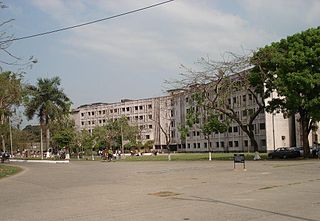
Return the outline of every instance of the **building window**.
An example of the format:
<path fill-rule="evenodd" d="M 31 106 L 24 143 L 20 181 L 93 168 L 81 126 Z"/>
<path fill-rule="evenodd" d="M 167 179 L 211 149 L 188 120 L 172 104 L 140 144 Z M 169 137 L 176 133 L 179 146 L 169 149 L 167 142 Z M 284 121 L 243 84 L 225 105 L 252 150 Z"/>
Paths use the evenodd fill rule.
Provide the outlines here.
<path fill-rule="evenodd" d="M 113 110 L 111 108 L 110 113 L 113 113 Z"/>
<path fill-rule="evenodd" d="M 260 130 L 265 130 L 265 123 L 260 123 Z"/>
<path fill-rule="evenodd" d="M 150 135 L 146 135 L 146 138 L 147 140 L 150 139 Z"/>
<path fill-rule="evenodd" d="M 125 112 L 125 108 L 122 108 L 122 112 Z"/>
<path fill-rule="evenodd" d="M 94 113 L 92 110 L 92 115 L 93 117 Z"/>
<path fill-rule="evenodd" d="M 234 127 L 233 128 L 233 132 L 238 132 L 238 127 L 236 126 Z"/>
<path fill-rule="evenodd" d="M 239 142 L 238 141 L 234 141 L 234 146 L 237 147 L 239 146 Z"/>
<path fill-rule="evenodd" d="M 244 140 L 244 146 L 247 147 L 248 147 L 248 140 Z"/>
<path fill-rule="evenodd" d="M 200 143 L 197 143 L 198 148 L 202 147 L 201 146 Z"/>
<path fill-rule="evenodd" d="M 139 106 L 139 110 L 142 110 L 143 108 L 143 106 Z"/>
<path fill-rule="evenodd" d="M 196 143 L 193 143 L 193 147 L 195 150 L 196 146 Z"/>
<path fill-rule="evenodd" d="M 88 121 L 88 125 L 91 125 L 91 121 Z"/>
<path fill-rule="evenodd" d="M 103 123 L 107 122 L 105 121 L 107 120 L 103 119 Z"/>
<path fill-rule="evenodd" d="M 103 109 L 102 114 L 105 114 L 107 112 L 104 110 Z"/>
<path fill-rule="evenodd" d="M 95 123 L 95 121 L 92 121 L 92 125 L 96 124 Z"/>
<path fill-rule="evenodd" d="M 219 142 L 216 142 L 216 147 L 219 148 Z"/>
<path fill-rule="evenodd" d="M 101 115 L 102 111 L 101 113 L 101 109 L 99 112 L 99 115 Z"/>
<path fill-rule="evenodd" d="M 90 114 L 92 113 L 88 112 L 88 116 L 92 115 Z"/>
<path fill-rule="evenodd" d="M 190 150 L 191 147 L 189 142 L 187 146 Z"/>
<path fill-rule="evenodd" d="M 194 130 L 193 132 L 193 136 L 196 136 L 196 132 Z"/>
<path fill-rule="evenodd" d="M 220 142 L 222 148 L 224 148 L 224 142 L 222 142 L 224 141 Z"/>
<path fill-rule="evenodd" d="M 130 110 L 128 106 L 126 109 L 126 111 L 129 111 Z"/>
<path fill-rule="evenodd" d="M 197 132 L 197 136 L 200 136 L 200 132 L 198 130 Z"/>
<path fill-rule="evenodd" d="M 231 141 L 228 142 L 229 146 L 229 147 L 233 147 L 233 142 Z"/>
<path fill-rule="evenodd" d="M 242 112 L 242 116 L 245 117 L 247 116 L 247 110 L 243 110 Z"/>
<path fill-rule="evenodd" d="M 100 125 L 102 122 L 102 120 L 99 120 Z"/>
<path fill-rule="evenodd" d="M 117 109 L 114 109 L 114 113 L 117 113 Z"/>
<path fill-rule="evenodd" d="M 81 116 L 84 117 L 84 113 L 81 113 Z"/>
<path fill-rule="evenodd" d="M 243 95 L 242 98 L 243 103 L 245 104 L 246 102 L 246 95 Z"/>
<path fill-rule="evenodd" d="M 148 109 L 152 109 L 152 105 L 150 103 L 148 106 Z"/>
<path fill-rule="evenodd" d="M 191 136 L 189 135 L 191 134 L 187 133 L 187 137 Z"/>
<path fill-rule="evenodd" d="M 206 147 L 207 149 L 207 145 L 208 146 L 206 142 L 204 144 L 205 149 Z"/>
<path fill-rule="evenodd" d="M 138 106 L 135 106 L 135 110 L 138 110 Z"/>
<path fill-rule="evenodd" d="M 152 115 L 148 115 L 148 118 L 151 119 L 152 119 Z"/>
<path fill-rule="evenodd" d="M 143 120 L 143 115 L 139 116 L 139 119 L 142 120 Z"/>
<path fill-rule="evenodd" d="M 263 139 L 261 141 L 261 146 L 265 147 L 266 145 L 266 141 L 267 140 Z"/>
<path fill-rule="evenodd" d="M 84 125 L 84 122 L 82 120 L 81 125 Z"/>
<path fill-rule="evenodd" d="M 231 133 L 232 133 L 232 127 L 229 127 L 228 132 Z"/>

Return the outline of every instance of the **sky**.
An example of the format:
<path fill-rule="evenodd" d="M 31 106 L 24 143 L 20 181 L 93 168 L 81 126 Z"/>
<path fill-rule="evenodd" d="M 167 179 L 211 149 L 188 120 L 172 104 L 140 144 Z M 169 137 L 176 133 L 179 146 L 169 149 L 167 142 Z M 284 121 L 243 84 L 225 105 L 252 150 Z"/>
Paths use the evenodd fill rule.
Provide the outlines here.
<path fill-rule="evenodd" d="M 252 51 L 293 34 L 320 25 L 320 0 L 177 0 L 170 3 L 136 13 L 87 26 L 40 37 L 16 41 L 11 44 L 8 50 L 14 55 L 24 59 L 34 56 L 39 61 L 30 68 L 25 68 L 25 74 L 24 78 L 27 83 L 35 84 L 38 78 L 50 78 L 54 76 L 59 76 L 65 93 L 69 96 L 73 103 L 73 108 L 86 104 L 98 102 L 113 103 L 125 98 L 132 99 L 146 98 L 164 95 L 168 86 L 163 82 L 179 78 L 181 64 L 192 68 L 200 57 L 209 57 L 214 60 L 219 60 L 225 52 L 231 52 L 242 54 Z M 160 2 L 164 0 L 9 0 L 2 0 L 8 8 L 0 10 L 0 20 L 16 19 L 6 27 L 6 31 L 17 37 L 25 36 L 107 17 Z M 1 59 L 9 59 L 2 52 Z M 15 67 L 4 67 L 14 71 Z"/>

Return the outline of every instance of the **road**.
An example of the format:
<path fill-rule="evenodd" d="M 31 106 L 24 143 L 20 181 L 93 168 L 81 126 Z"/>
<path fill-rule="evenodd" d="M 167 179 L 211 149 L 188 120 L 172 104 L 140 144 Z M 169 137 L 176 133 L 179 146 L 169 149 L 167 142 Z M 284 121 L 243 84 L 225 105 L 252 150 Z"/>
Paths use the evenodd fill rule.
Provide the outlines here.
<path fill-rule="evenodd" d="M 242 221 L 255 220 L 264 221 L 271 220 L 292 221 L 296 220 L 305 221 L 320 221 L 320 160 L 306 160 L 289 161 L 251 161 L 246 163 L 247 171 L 243 170 L 240 163 L 234 171 L 232 162 L 222 161 L 174 162 L 106 162 L 74 161 L 69 164 L 15 163 L 24 168 L 23 172 L 15 176 L 0 180 L 0 191 L 1 195 L 0 210 L 1 220 L 9 221 L 22 220 L 64 220 L 68 221 L 77 220 L 137 220 L 141 221 L 160 220 L 207 220 Z"/>

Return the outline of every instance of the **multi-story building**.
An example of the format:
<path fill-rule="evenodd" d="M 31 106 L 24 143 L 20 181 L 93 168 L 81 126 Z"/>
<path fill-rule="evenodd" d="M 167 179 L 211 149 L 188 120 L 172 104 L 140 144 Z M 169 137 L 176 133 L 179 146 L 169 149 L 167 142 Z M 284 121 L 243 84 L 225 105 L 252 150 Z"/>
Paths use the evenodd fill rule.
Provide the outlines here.
<path fill-rule="evenodd" d="M 253 151 L 253 147 L 247 134 L 242 130 L 237 122 L 233 121 L 229 121 L 229 127 L 227 131 L 223 133 L 216 132 L 211 134 L 208 140 L 202 132 L 201 127 L 203 122 L 201 119 L 189 129 L 186 138 L 182 138 L 179 129 L 186 125 L 186 118 L 188 110 L 193 107 L 191 95 L 183 90 L 170 90 L 172 98 L 172 116 L 174 116 L 171 120 L 171 146 L 181 152 L 199 152 L 212 151 L 216 152 L 237 151 L 246 152 Z M 279 147 L 302 146 L 301 129 L 297 116 L 294 118 L 285 116 L 284 114 L 279 112 L 269 113 L 262 111 L 258 115 L 253 122 L 255 140 L 257 140 L 259 152 L 272 151 Z M 257 110 L 258 106 L 250 93 L 246 90 L 241 90 L 230 94 L 226 100 L 241 121 L 245 124 L 248 122 L 250 114 Z M 318 131 L 310 133 L 309 138 L 310 146 L 319 142 L 319 128 Z M 226 119 L 227 115 L 219 113 L 219 119 L 222 121 Z M 266 104 L 270 98 L 265 100 Z M 277 96 L 274 92 L 272 96 Z"/>
<path fill-rule="evenodd" d="M 124 99 L 116 103 L 94 103 L 80 106 L 74 110 L 72 114 L 77 130 L 88 130 L 91 134 L 96 126 L 103 126 L 109 120 L 115 120 L 125 116 L 131 125 L 135 125 L 139 127 L 140 134 L 140 138 L 143 142 L 150 141 L 154 141 L 154 149 L 162 149 L 166 144 L 166 133 L 169 133 L 169 127 L 170 119 L 169 121 L 170 105 L 170 96 L 162 96 L 153 98 L 134 100 Z"/>
<path fill-rule="evenodd" d="M 253 151 L 253 147 L 250 142 L 249 138 L 235 121 L 230 121 L 228 130 L 223 133 L 212 133 L 207 140 L 201 131 L 201 120 L 191 128 L 190 128 L 186 138 L 182 139 L 180 132 L 180 127 L 186 125 L 186 117 L 188 109 L 192 107 L 191 95 L 182 90 L 171 90 L 167 96 L 135 100 L 124 99 L 116 103 L 97 103 L 86 105 L 82 105 L 73 111 L 73 116 L 77 130 L 87 130 L 90 132 L 97 126 L 102 126 L 110 119 L 114 120 L 126 116 L 131 125 L 136 125 L 140 128 L 141 134 L 140 139 L 144 142 L 150 140 L 154 141 L 154 149 L 165 149 L 168 143 L 171 149 L 181 152 L 203 152 L 211 150 L 215 152 L 236 151 L 242 151 L 244 152 Z M 271 151 L 279 147 L 288 146 L 302 146 L 301 129 L 297 116 L 288 118 L 281 113 L 269 113 L 263 111 L 253 120 L 254 135 L 257 142 L 259 151 Z M 258 106 L 250 93 L 246 90 L 241 90 L 230 94 L 227 99 L 228 105 L 230 105 L 238 116 L 241 122 L 247 122 L 251 113 L 257 110 Z M 318 131 L 310 133 L 309 140 L 310 145 L 320 142 L 319 129 Z M 219 117 L 222 121 L 228 117 L 224 114 L 220 114 Z"/>

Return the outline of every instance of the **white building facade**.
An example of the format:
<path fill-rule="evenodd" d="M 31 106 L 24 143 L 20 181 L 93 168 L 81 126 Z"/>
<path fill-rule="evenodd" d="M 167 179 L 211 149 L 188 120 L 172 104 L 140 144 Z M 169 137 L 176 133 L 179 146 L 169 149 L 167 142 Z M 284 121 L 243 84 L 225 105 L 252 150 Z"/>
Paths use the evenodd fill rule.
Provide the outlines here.
<path fill-rule="evenodd" d="M 131 125 L 138 126 L 140 133 L 140 139 L 142 142 L 153 141 L 155 149 L 162 149 L 166 144 L 165 134 L 170 132 L 169 128 L 170 120 L 170 96 L 159 97 L 135 100 L 124 99 L 116 103 L 98 103 L 83 105 L 73 110 L 72 115 L 75 122 L 76 129 L 79 131 L 86 130 L 92 133 L 95 127 L 104 125 L 109 120 L 115 120 L 125 116 Z"/>
<path fill-rule="evenodd" d="M 171 120 L 171 131 L 172 141 L 171 145 L 179 152 L 204 152 L 208 151 L 219 152 L 253 152 L 253 147 L 248 136 L 240 127 L 238 123 L 234 121 L 230 121 L 228 130 L 223 133 L 212 133 L 207 140 L 201 131 L 201 127 L 202 123 L 200 119 L 198 124 L 193 125 L 189 130 L 185 139 L 182 139 L 178 129 L 186 125 L 186 117 L 188 109 L 192 107 L 190 94 L 177 90 L 171 92 L 172 96 L 172 115 L 174 116 Z M 282 113 L 268 113 L 264 110 L 257 116 L 253 122 L 255 140 L 258 142 L 258 150 L 261 152 L 269 152 L 274 150 L 279 147 L 290 147 L 294 146 L 298 147 L 302 147 L 301 129 L 298 118 L 287 117 Z M 228 100 L 229 104 L 237 114 L 240 120 L 245 124 L 249 119 L 250 112 L 257 110 L 258 106 L 250 93 L 244 90 L 231 94 Z M 310 133 L 309 138 L 309 144 L 312 146 L 320 142 L 319 137 L 319 129 Z M 223 120 L 228 117 L 224 114 L 220 114 L 219 119 Z"/>
<path fill-rule="evenodd" d="M 190 95 L 178 90 L 171 90 L 167 96 L 135 100 L 124 99 L 116 103 L 97 103 L 86 105 L 82 105 L 73 111 L 73 117 L 77 130 L 87 130 L 91 133 L 96 126 L 102 126 L 110 119 L 115 120 L 124 116 L 126 117 L 131 125 L 137 125 L 140 129 L 141 133 L 140 138 L 143 142 L 154 141 L 154 149 L 160 149 L 165 150 L 168 143 L 171 149 L 180 152 L 204 152 L 208 151 L 219 152 L 252 152 L 253 148 L 247 135 L 235 121 L 230 121 L 228 130 L 223 133 L 212 133 L 207 140 L 201 131 L 201 121 L 190 128 L 185 139 L 181 139 L 180 128 L 186 124 L 186 115 L 189 108 L 191 108 Z M 258 144 L 258 148 L 260 152 L 265 152 L 272 151 L 279 147 L 302 146 L 301 130 L 298 117 L 292 118 L 287 118 L 281 113 L 269 113 L 262 111 L 253 122 L 255 138 Z M 242 122 L 246 123 L 248 121 L 250 112 L 255 111 L 258 106 L 252 96 L 245 90 L 231 94 L 228 100 L 229 104 L 237 114 Z M 320 143 L 319 128 L 317 131 L 310 133 L 309 140 L 310 146 Z M 227 118 L 225 114 L 220 114 L 219 119 L 223 120 Z"/>

